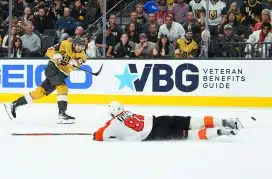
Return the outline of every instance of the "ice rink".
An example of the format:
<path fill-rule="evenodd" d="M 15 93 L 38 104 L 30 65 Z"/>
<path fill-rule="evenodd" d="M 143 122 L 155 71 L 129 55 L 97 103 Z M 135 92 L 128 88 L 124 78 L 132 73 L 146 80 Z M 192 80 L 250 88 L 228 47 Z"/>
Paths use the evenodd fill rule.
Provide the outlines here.
<path fill-rule="evenodd" d="M 241 118 L 246 127 L 235 137 L 224 137 L 211 141 L 183 141 L 151 142 L 110 142 L 104 143 L 92 141 L 91 136 L 10 136 L 14 132 L 20 133 L 29 132 L 92 132 L 108 120 L 106 105 L 69 105 L 68 113 L 77 117 L 76 124 L 70 125 L 57 125 L 57 104 L 33 104 L 19 108 L 17 120 L 11 121 L 6 114 L 2 105 L 0 109 L 0 179 L 198 179 L 202 178 L 213 179 L 267 179 L 272 177 L 272 110 L 268 108 L 264 109 L 260 108 L 197 108 L 175 107 L 126 106 L 129 110 L 146 114 L 166 115 L 164 114 L 201 116 L 208 115 L 223 117 L 236 116 Z M 258 118 L 256 122 L 248 120 L 247 116 L 254 116 Z"/>

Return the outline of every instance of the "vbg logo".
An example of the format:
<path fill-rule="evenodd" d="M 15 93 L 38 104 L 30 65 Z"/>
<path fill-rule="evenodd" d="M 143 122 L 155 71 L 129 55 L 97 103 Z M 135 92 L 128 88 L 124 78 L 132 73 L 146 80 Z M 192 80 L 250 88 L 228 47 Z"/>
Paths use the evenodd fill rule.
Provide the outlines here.
<path fill-rule="evenodd" d="M 0 77 L 0 87 L 5 88 L 33 88 L 37 86 L 41 85 L 42 82 L 44 77 L 43 73 L 45 69 L 46 65 L 37 65 L 39 66 L 31 65 L 19 65 L 15 64 L 17 65 L 2 65 L 2 69 L 0 65 L 0 67 L 2 71 L 2 76 L 0 72 L 1 79 Z M 92 75 L 87 73 L 85 73 L 85 79 L 83 80 L 79 80 L 82 82 L 75 82 L 71 81 L 70 77 L 66 79 L 66 83 L 69 89 L 86 89 L 92 86 Z M 91 67 L 87 65 L 83 65 L 82 68 L 91 71 Z"/>
<path fill-rule="evenodd" d="M 142 92 L 145 88 L 148 82 L 152 82 L 152 92 L 166 92 L 171 91 L 175 86 L 179 91 L 186 92 L 191 92 L 196 90 L 199 84 L 199 72 L 198 68 L 194 65 L 189 63 L 181 64 L 174 69 L 173 67 L 167 64 L 145 64 L 144 69 L 140 72 L 137 68 L 136 64 L 128 64 L 125 68 L 123 74 L 115 75 L 120 81 L 119 91 L 120 90 L 127 86 L 133 91 Z"/>

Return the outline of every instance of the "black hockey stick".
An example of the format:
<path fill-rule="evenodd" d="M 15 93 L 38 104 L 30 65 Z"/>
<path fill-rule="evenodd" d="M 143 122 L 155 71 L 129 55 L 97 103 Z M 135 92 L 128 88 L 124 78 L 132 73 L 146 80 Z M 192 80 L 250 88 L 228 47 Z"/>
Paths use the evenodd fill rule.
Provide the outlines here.
<path fill-rule="evenodd" d="M 10 135 L 15 136 L 64 136 L 71 135 L 69 136 L 74 135 L 79 135 L 84 136 L 82 135 L 87 136 L 94 135 L 91 133 L 13 133 Z"/>
<path fill-rule="evenodd" d="M 103 63 L 100 68 L 97 72 L 91 72 L 80 67 L 78 67 L 74 65 L 72 66 L 78 69 L 86 72 L 95 76 L 98 76 L 101 72 L 103 67 Z"/>

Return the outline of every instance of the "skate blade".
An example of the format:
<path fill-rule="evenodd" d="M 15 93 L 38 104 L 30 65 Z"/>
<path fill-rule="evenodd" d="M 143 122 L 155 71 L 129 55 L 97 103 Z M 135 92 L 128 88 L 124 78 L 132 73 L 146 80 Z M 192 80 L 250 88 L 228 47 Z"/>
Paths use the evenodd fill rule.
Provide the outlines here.
<path fill-rule="evenodd" d="M 70 121 L 62 120 L 57 123 L 58 124 L 74 124 L 76 122 L 74 121 Z"/>
<path fill-rule="evenodd" d="M 8 116 L 10 119 L 11 120 L 13 120 L 14 119 L 11 113 L 9 112 L 11 111 L 9 105 L 8 104 L 4 104 L 4 107 Z"/>
<path fill-rule="evenodd" d="M 236 126 L 238 130 L 245 128 L 244 127 L 242 123 L 239 119 L 237 119 Z"/>

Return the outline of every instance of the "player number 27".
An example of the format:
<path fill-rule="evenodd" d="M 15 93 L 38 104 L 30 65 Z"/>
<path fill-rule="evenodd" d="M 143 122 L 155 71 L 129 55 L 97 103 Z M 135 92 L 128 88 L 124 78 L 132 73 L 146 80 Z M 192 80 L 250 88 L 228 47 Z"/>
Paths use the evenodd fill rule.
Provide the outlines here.
<path fill-rule="evenodd" d="M 144 126 L 144 117 L 140 115 L 133 115 L 132 117 L 128 118 L 125 120 L 124 119 L 124 124 L 128 127 L 138 132 L 143 130 Z"/>

